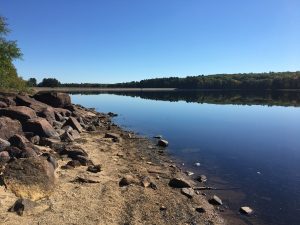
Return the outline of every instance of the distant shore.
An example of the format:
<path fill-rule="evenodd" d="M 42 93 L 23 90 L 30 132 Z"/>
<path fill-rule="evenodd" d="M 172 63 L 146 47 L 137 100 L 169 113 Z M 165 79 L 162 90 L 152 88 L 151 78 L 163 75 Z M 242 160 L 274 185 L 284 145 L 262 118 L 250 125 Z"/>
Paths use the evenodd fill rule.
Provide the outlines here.
<path fill-rule="evenodd" d="M 32 89 L 36 92 L 69 92 L 67 93 L 76 92 L 160 92 L 167 91 L 165 92 L 182 91 L 249 91 L 253 92 L 258 91 L 262 92 L 263 91 L 274 91 L 295 92 L 300 92 L 300 89 L 278 89 L 274 90 L 270 89 L 261 90 L 247 89 L 189 89 L 167 88 L 104 88 L 82 87 L 35 87 Z"/>

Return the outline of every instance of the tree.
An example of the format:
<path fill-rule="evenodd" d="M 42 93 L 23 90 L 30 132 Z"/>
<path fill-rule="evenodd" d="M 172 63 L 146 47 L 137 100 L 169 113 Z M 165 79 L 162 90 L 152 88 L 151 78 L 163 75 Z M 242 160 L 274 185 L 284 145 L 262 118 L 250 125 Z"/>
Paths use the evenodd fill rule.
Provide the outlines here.
<path fill-rule="evenodd" d="M 61 84 L 60 83 L 57 79 L 53 78 L 44 78 L 42 82 L 37 85 L 40 87 L 59 87 Z"/>
<path fill-rule="evenodd" d="M 36 87 L 37 86 L 37 82 L 36 78 L 29 78 L 27 82 L 27 85 L 30 87 Z"/>
<path fill-rule="evenodd" d="M 17 46 L 17 42 L 8 40 L 6 38 L 7 35 L 10 31 L 7 26 L 6 20 L 4 17 L 0 16 L 0 82 L 0 89 L 16 89 L 21 90 L 25 88 L 26 86 L 26 82 L 19 77 L 18 77 L 16 68 L 13 64 L 13 60 L 16 59 L 21 58 L 22 54 L 20 50 Z"/>

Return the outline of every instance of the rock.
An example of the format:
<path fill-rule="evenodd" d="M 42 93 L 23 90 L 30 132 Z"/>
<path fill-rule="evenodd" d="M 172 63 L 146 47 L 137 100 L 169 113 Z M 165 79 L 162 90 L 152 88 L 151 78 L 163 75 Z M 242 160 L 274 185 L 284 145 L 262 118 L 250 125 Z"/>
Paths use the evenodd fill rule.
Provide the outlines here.
<path fill-rule="evenodd" d="M 193 197 L 195 193 L 193 189 L 191 188 L 182 188 L 181 191 L 181 193 L 185 195 L 189 198 L 192 198 Z"/>
<path fill-rule="evenodd" d="M 52 107 L 48 107 L 43 109 L 42 110 L 42 111 L 38 113 L 38 117 L 39 116 L 46 119 L 52 126 L 54 121 L 56 122 L 55 116 L 55 112 L 53 108 Z"/>
<path fill-rule="evenodd" d="M 36 119 L 31 119 L 26 122 L 23 126 L 24 131 L 33 132 L 41 137 L 49 137 L 47 138 L 55 137 L 59 137 L 58 133 L 55 130 L 49 123 L 46 119 L 42 118 L 34 118 Z"/>
<path fill-rule="evenodd" d="M 62 114 L 56 111 L 54 113 L 56 121 L 58 121 L 62 122 L 64 119 L 65 118 L 61 115 Z"/>
<path fill-rule="evenodd" d="M 97 165 L 92 165 L 87 168 L 87 171 L 94 173 L 102 172 L 101 171 L 101 165 L 99 164 Z"/>
<path fill-rule="evenodd" d="M 75 140 L 71 134 L 67 132 L 64 132 L 60 137 L 62 141 L 69 142 L 73 142 Z"/>
<path fill-rule="evenodd" d="M 150 177 L 146 176 L 142 178 L 141 183 L 143 187 L 149 187 L 151 183 L 151 181 Z"/>
<path fill-rule="evenodd" d="M 253 209 L 251 209 L 251 208 L 247 206 L 244 206 L 240 208 L 240 211 L 241 213 L 249 215 L 253 213 Z"/>
<path fill-rule="evenodd" d="M 22 150 L 16 147 L 11 146 L 6 149 L 6 150 L 9 154 L 11 158 L 20 158 L 22 151 Z"/>
<path fill-rule="evenodd" d="M 83 130 L 83 129 L 82 127 L 77 120 L 73 117 L 69 117 L 69 118 L 64 124 L 64 126 L 68 125 L 72 127 L 74 129 L 76 129 L 80 134 Z"/>
<path fill-rule="evenodd" d="M 4 116 L 9 117 L 12 119 L 15 119 L 20 121 L 21 123 L 26 121 L 30 119 L 36 118 L 37 116 L 34 110 L 28 107 L 24 106 L 11 106 L 7 108 L 4 108 L 0 109 L 0 116 Z"/>
<path fill-rule="evenodd" d="M 198 162 L 194 164 L 196 165 L 195 166 L 199 167 L 200 166 L 202 165 Z"/>
<path fill-rule="evenodd" d="M 76 179 L 75 179 L 71 182 L 86 183 L 100 183 L 100 181 L 99 177 L 94 177 L 88 176 L 84 177 L 80 176 L 77 176 Z"/>
<path fill-rule="evenodd" d="M 77 160 L 73 160 L 69 161 L 66 165 L 68 167 L 77 168 L 75 167 L 80 167 L 81 165 L 81 163 Z"/>
<path fill-rule="evenodd" d="M 198 207 L 194 210 L 200 213 L 205 213 L 207 211 L 202 207 Z"/>
<path fill-rule="evenodd" d="M 45 158 L 53 167 L 55 170 L 58 166 L 58 164 L 56 160 L 51 154 L 47 153 L 43 153 L 41 156 Z"/>
<path fill-rule="evenodd" d="M 78 131 L 76 130 L 72 130 L 70 133 L 74 139 L 75 140 L 80 138 L 80 135 Z"/>
<path fill-rule="evenodd" d="M 59 139 L 48 138 L 44 138 L 44 137 L 40 139 L 40 143 L 38 143 L 42 146 L 48 146 L 53 149 L 59 152 L 63 150 L 65 145 L 66 144 L 62 143 Z"/>
<path fill-rule="evenodd" d="M 207 182 L 207 177 L 204 175 L 200 175 L 197 179 L 197 181 L 202 182 L 202 183 Z"/>
<path fill-rule="evenodd" d="M 155 135 L 157 136 L 153 136 L 153 138 L 158 139 L 162 139 L 162 135 Z"/>
<path fill-rule="evenodd" d="M 55 108 L 55 111 L 60 114 L 63 118 L 64 121 L 66 116 L 67 117 L 71 116 L 71 114 L 72 114 L 70 110 L 63 108 Z M 60 121 L 62 121 L 61 119 Z"/>
<path fill-rule="evenodd" d="M 61 128 L 65 131 L 70 133 L 72 130 L 73 132 L 73 130 L 72 126 L 68 125 L 64 126 Z"/>
<path fill-rule="evenodd" d="M 0 101 L 4 103 L 8 106 L 16 106 L 16 104 L 14 100 L 13 101 L 14 97 L 10 96 L 0 96 Z"/>
<path fill-rule="evenodd" d="M 131 184 L 135 184 L 138 183 L 137 179 L 135 178 L 131 175 L 126 175 L 120 180 L 119 185 L 120 187 L 127 186 Z"/>
<path fill-rule="evenodd" d="M 35 158 L 18 159 L 13 161 L 6 166 L 3 174 L 3 179 L 6 186 L 9 189 L 17 196 L 21 198 L 27 198 L 34 201 L 50 195 L 54 188 L 54 179 L 55 181 L 54 173 L 54 169 L 52 165 L 46 160 L 42 157 L 33 157 Z"/>
<path fill-rule="evenodd" d="M 109 138 L 116 139 L 120 138 L 120 135 L 119 134 L 111 133 L 106 133 L 105 136 L 105 138 Z"/>
<path fill-rule="evenodd" d="M 87 131 L 95 131 L 98 129 L 94 126 L 96 125 L 91 124 L 93 125 L 89 125 L 87 128 Z"/>
<path fill-rule="evenodd" d="M 191 184 L 189 182 L 182 178 L 172 178 L 169 183 L 169 187 L 170 186 L 174 188 L 191 188 Z"/>
<path fill-rule="evenodd" d="M 214 195 L 210 200 L 209 198 L 209 203 L 213 205 L 222 205 L 223 204 L 222 201 L 218 196 Z"/>
<path fill-rule="evenodd" d="M 78 146 L 73 145 L 71 146 L 65 146 L 65 148 L 58 154 L 63 155 L 67 155 L 69 158 L 76 159 L 79 157 L 77 156 L 83 156 L 87 157 L 88 155 L 82 148 Z"/>
<path fill-rule="evenodd" d="M 194 175 L 194 173 L 190 171 L 186 171 L 186 173 L 189 177 L 190 176 Z"/>
<path fill-rule="evenodd" d="M 29 144 L 29 140 L 23 136 L 17 134 L 13 136 L 8 140 L 12 146 L 16 147 L 20 149 L 24 149 L 27 145 L 28 142 Z"/>
<path fill-rule="evenodd" d="M 71 99 L 69 95 L 65 93 L 49 92 L 40 92 L 33 96 L 35 99 L 39 101 L 47 104 L 53 107 L 61 108 L 65 108 L 71 105 Z"/>
<path fill-rule="evenodd" d="M 10 160 L 10 156 L 8 152 L 6 151 L 1 151 L 0 154 L 0 165 L 2 165 L 9 161 Z"/>
<path fill-rule="evenodd" d="M 37 135 L 34 136 L 30 138 L 29 137 L 29 141 L 33 144 L 38 145 L 40 141 L 40 137 Z"/>
<path fill-rule="evenodd" d="M 168 209 L 166 207 L 162 205 L 160 208 L 160 211 L 166 211 Z"/>
<path fill-rule="evenodd" d="M 159 140 L 158 141 L 158 146 L 165 147 L 169 146 L 168 145 L 168 141 L 161 139 Z"/>
<path fill-rule="evenodd" d="M 0 151 L 1 151 L 10 146 L 10 142 L 9 142 L 6 140 L 0 138 Z"/>
<path fill-rule="evenodd" d="M 0 108 L 5 108 L 9 106 L 4 102 L 0 101 Z"/>
<path fill-rule="evenodd" d="M 38 156 L 35 150 L 29 147 L 25 147 L 21 152 L 19 158 L 23 158 L 36 157 Z"/>
<path fill-rule="evenodd" d="M 11 212 L 15 212 L 20 216 L 26 215 L 27 216 L 37 214 L 42 212 L 48 209 L 49 207 L 49 206 L 45 204 L 37 203 L 28 199 L 18 199 L 14 204 L 8 211 Z"/>
<path fill-rule="evenodd" d="M 84 166 L 93 165 L 92 161 L 85 156 L 79 155 L 78 155 L 74 158 L 79 161 L 82 166 Z"/>
<path fill-rule="evenodd" d="M 53 127 L 57 129 L 58 129 L 62 128 L 63 124 L 62 122 L 54 121 L 53 120 L 52 125 Z"/>
<path fill-rule="evenodd" d="M 0 138 L 5 139 L 3 140 L 8 140 L 9 138 L 15 134 L 21 134 L 22 132 L 22 127 L 21 123 L 17 120 L 14 120 L 8 117 L 0 117 Z"/>
<path fill-rule="evenodd" d="M 117 114 L 112 112 L 108 112 L 108 115 L 111 117 L 115 117 L 119 115 Z"/>

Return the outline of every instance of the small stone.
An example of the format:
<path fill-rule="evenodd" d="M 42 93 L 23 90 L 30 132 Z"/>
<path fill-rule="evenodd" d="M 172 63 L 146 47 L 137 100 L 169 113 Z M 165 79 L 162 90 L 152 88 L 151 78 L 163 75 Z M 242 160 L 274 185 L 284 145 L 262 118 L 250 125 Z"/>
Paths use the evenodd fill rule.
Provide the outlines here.
<path fill-rule="evenodd" d="M 247 206 L 244 206 L 240 208 L 240 211 L 241 213 L 249 215 L 253 213 L 253 209 L 251 209 L 251 208 Z"/>
<path fill-rule="evenodd" d="M 141 182 L 143 187 L 149 187 L 151 183 L 150 177 L 146 176 L 144 177 L 143 177 Z"/>
<path fill-rule="evenodd" d="M 19 216 L 26 215 L 34 215 L 42 212 L 49 208 L 49 206 L 48 205 L 40 204 L 37 203 L 28 199 L 18 199 L 14 204 L 8 211 L 11 212 L 16 212 Z"/>
<path fill-rule="evenodd" d="M 207 211 L 202 207 L 197 207 L 195 210 L 200 213 L 205 213 Z"/>
<path fill-rule="evenodd" d="M 191 188 L 182 188 L 181 191 L 181 193 L 185 195 L 189 198 L 192 198 L 194 194 L 194 190 Z"/>
<path fill-rule="evenodd" d="M 194 164 L 196 165 L 195 166 L 199 167 L 200 166 L 202 165 L 198 162 Z"/>
<path fill-rule="evenodd" d="M 131 175 L 126 175 L 120 180 L 119 185 L 120 187 L 127 186 L 134 183 L 137 183 L 137 180 Z"/>
<path fill-rule="evenodd" d="M 168 209 L 164 206 L 161 206 L 160 209 L 160 211 L 166 211 Z"/>
<path fill-rule="evenodd" d="M 169 143 L 168 142 L 168 141 L 161 139 L 158 141 L 158 146 L 165 147 L 167 147 Z"/>
<path fill-rule="evenodd" d="M 98 165 L 94 165 L 88 166 L 87 171 L 94 173 L 102 172 L 101 171 L 101 166 L 99 163 Z"/>
<path fill-rule="evenodd" d="M 190 176 L 194 175 L 194 173 L 190 171 L 186 171 L 186 173 L 189 177 Z"/>
<path fill-rule="evenodd" d="M 210 200 L 209 198 L 209 203 L 213 205 L 222 205 L 223 204 L 222 201 L 218 196 L 214 195 Z"/>

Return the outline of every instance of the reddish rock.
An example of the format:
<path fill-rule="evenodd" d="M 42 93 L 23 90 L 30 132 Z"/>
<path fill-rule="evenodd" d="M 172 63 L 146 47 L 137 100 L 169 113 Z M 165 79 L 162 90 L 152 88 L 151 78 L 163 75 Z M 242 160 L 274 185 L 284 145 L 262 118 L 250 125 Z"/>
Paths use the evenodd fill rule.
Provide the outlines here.
<path fill-rule="evenodd" d="M 67 117 L 71 116 L 72 112 L 71 114 L 71 111 L 68 110 L 63 108 L 55 108 L 55 111 L 61 115 L 63 117 Z"/>
<path fill-rule="evenodd" d="M 0 165 L 3 164 L 4 164 L 10 160 L 10 156 L 8 152 L 6 151 L 1 151 L 0 154 Z"/>
<path fill-rule="evenodd" d="M 34 118 L 36 119 L 31 119 L 29 120 L 23 125 L 24 131 L 32 132 L 41 137 L 59 137 L 58 133 L 55 130 L 49 123 L 46 119 L 42 118 Z"/>
<path fill-rule="evenodd" d="M 14 120 L 8 117 L 0 117 L 0 138 L 7 140 L 15 134 L 21 134 L 22 132 L 22 128 L 21 124 L 18 120 Z"/>
<path fill-rule="evenodd" d="M 28 107 L 24 106 L 10 106 L 12 107 L 4 108 L 0 109 L 0 116 L 4 116 L 12 118 L 10 119 L 15 119 L 21 121 L 19 122 L 24 122 L 28 120 L 28 119 L 32 119 L 37 117 L 35 111 L 32 109 Z"/>
<path fill-rule="evenodd" d="M 36 100 L 40 101 L 54 107 L 61 108 L 65 108 L 71 105 L 71 99 L 69 95 L 65 93 L 49 92 L 42 92 L 44 93 L 39 93 L 33 96 Z"/>
<path fill-rule="evenodd" d="M 68 125 L 72 127 L 72 128 L 77 130 L 78 132 L 82 132 L 83 130 L 82 126 L 81 126 L 77 120 L 73 117 L 69 117 L 69 119 L 65 122 L 64 126 Z"/>
<path fill-rule="evenodd" d="M 55 112 L 54 108 L 50 107 L 49 107 L 42 109 L 38 114 L 38 116 L 45 118 L 52 126 L 54 124 L 52 123 L 56 120 L 55 116 Z"/>
<path fill-rule="evenodd" d="M 27 138 L 21 135 L 15 134 L 17 135 L 14 135 L 8 140 L 12 146 L 16 147 L 20 149 L 24 149 L 29 141 Z"/>

